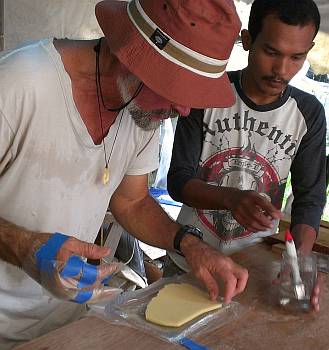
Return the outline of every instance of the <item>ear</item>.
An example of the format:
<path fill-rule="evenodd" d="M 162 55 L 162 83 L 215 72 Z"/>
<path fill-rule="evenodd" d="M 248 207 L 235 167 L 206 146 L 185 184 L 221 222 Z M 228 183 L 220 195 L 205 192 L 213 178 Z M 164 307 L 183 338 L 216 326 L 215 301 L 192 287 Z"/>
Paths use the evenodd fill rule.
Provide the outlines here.
<path fill-rule="evenodd" d="M 309 49 L 308 48 L 308 52 L 314 47 L 315 43 L 316 42 L 312 42 L 312 43 Z"/>
<path fill-rule="evenodd" d="M 244 29 L 241 32 L 241 38 L 243 47 L 245 51 L 249 51 L 251 47 L 252 41 L 251 37 L 248 30 Z"/>

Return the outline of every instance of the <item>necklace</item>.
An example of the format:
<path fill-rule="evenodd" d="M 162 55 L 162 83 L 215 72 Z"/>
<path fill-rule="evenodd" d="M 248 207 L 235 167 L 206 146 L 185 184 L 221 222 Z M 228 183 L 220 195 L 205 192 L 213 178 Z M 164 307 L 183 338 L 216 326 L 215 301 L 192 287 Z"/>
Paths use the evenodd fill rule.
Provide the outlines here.
<path fill-rule="evenodd" d="M 102 140 L 103 148 L 104 150 L 105 166 L 103 171 L 102 180 L 103 185 L 105 185 L 109 182 L 110 176 L 109 168 L 109 164 L 114 147 L 117 137 L 120 127 L 122 120 L 124 110 L 123 110 L 121 111 L 120 112 L 120 118 L 117 129 L 115 135 L 110 152 L 108 159 L 107 156 L 106 149 L 105 145 L 104 136 L 103 135 Z M 102 120 L 101 116 L 100 105 L 98 101 L 99 107 L 99 114 L 101 122 L 102 136 L 103 134 L 104 135 L 103 130 Z"/>
<path fill-rule="evenodd" d="M 124 110 L 132 101 L 132 100 L 136 98 L 141 91 L 143 87 L 143 82 L 140 83 L 137 89 L 131 98 L 121 106 L 116 108 L 110 108 L 105 106 L 101 85 L 100 76 L 99 58 L 101 49 L 101 42 L 102 38 L 100 38 L 97 44 L 94 48 L 94 50 L 96 53 L 96 63 L 95 76 L 96 88 L 98 107 L 98 114 L 99 116 L 102 135 L 102 141 L 104 153 L 105 162 L 105 166 L 103 172 L 102 178 L 102 182 L 105 186 L 109 181 L 110 177 L 109 168 L 109 164 L 114 147 L 118 134 L 122 120 Z M 109 157 L 107 155 L 104 138 L 104 130 L 102 117 L 101 106 L 101 102 L 104 109 L 108 111 L 115 112 L 120 112 L 120 119 L 118 125 L 112 145 Z"/>
<path fill-rule="evenodd" d="M 118 134 L 122 120 L 124 110 L 125 106 L 124 108 L 120 110 L 120 118 L 116 132 L 114 138 L 110 152 L 109 157 L 107 157 L 106 146 L 105 147 L 104 135 L 104 131 L 102 115 L 100 103 L 100 100 L 102 100 L 104 106 L 102 91 L 101 90 L 100 82 L 99 63 L 99 51 L 96 51 L 96 87 L 98 107 L 98 114 L 99 116 L 102 135 L 102 142 L 104 153 L 105 162 L 105 166 L 103 171 L 102 180 L 103 185 L 106 185 L 109 181 L 110 177 L 109 168 L 109 163 L 114 147 Z"/>
<path fill-rule="evenodd" d="M 96 53 L 96 73 L 95 71 L 96 81 L 97 97 L 101 96 L 100 97 L 100 99 L 105 110 L 113 112 L 118 112 L 125 108 L 126 107 L 138 96 L 142 89 L 144 85 L 145 84 L 141 81 L 138 86 L 136 90 L 130 99 L 122 105 L 120 107 L 112 108 L 105 106 L 102 90 L 100 78 L 100 74 L 99 59 L 101 48 L 101 44 L 102 38 L 100 38 L 97 44 L 94 48 L 94 50 Z"/>

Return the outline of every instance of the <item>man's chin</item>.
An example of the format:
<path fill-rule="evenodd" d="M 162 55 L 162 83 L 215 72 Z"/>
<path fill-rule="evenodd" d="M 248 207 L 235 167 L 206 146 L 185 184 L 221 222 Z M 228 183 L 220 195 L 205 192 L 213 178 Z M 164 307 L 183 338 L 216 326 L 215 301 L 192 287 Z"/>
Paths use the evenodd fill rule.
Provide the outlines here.
<path fill-rule="evenodd" d="M 154 120 L 149 117 L 135 118 L 134 116 L 133 119 L 136 125 L 142 129 L 146 131 L 154 130 L 158 128 L 160 126 L 161 120 Z"/>

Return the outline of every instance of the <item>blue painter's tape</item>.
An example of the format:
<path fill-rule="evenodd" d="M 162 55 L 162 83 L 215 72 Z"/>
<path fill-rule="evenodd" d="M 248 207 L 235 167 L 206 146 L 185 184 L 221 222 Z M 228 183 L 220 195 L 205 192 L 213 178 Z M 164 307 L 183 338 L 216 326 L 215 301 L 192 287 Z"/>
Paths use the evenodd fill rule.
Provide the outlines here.
<path fill-rule="evenodd" d="M 72 278 L 77 276 L 80 275 L 81 271 L 83 267 L 84 261 L 78 256 L 71 256 L 67 261 L 65 265 L 60 274 L 62 278 Z"/>
<path fill-rule="evenodd" d="M 82 268 L 82 274 L 80 278 L 80 280 L 77 287 L 80 288 L 84 288 L 85 286 L 92 285 L 96 282 L 97 276 L 97 266 L 91 264 L 85 263 L 83 263 Z"/>
<path fill-rule="evenodd" d="M 160 189 L 151 187 L 149 190 L 149 194 L 161 204 L 163 204 L 180 207 L 182 206 L 182 203 L 174 200 L 169 196 L 168 191 L 164 189 Z"/>
<path fill-rule="evenodd" d="M 92 297 L 93 293 L 93 291 L 80 291 L 72 301 L 76 302 L 77 303 L 82 304 L 86 302 Z"/>
<path fill-rule="evenodd" d="M 188 338 L 182 338 L 179 342 L 180 344 L 188 349 L 193 350 L 208 350 L 208 348 L 206 346 L 199 344 L 192 340 Z"/>
<path fill-rule="evenodd" d="M 104 285 L 108 284 L 108 283 L 113 277 L 113 275 L 109 275 L 109 276 L 102 280 L 101 283 Z"/>
<path fill-rule="evenodd" d="M 76 256 L 71 256 L 66 263 L 63 269 L 60 274 L 62 278 L 71 278 L 76 277 L 80 275 L 79 282 L 76 288 L 84 288 L 89 285 L 93 285 L 97 279 L 97 266 L 90 264 L 84 262 L 80 257 Z"/>
<path fill-rule="evenodd" d="M 45 242 L 35 254 L 38 269 L 43 271 L 52 272 L 54 268 L 52 261 L 56 259 L 56 255 L 62 246 L 69 237 L 69 236 L 56 232 Z"/>

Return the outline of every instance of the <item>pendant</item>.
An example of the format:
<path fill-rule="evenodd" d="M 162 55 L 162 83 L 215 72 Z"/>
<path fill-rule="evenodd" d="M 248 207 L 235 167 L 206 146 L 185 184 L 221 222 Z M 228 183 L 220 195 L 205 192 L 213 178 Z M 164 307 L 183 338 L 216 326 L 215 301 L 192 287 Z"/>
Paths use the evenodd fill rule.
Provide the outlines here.
<path fill-rule="evenodd" d="M 103 173 L 102 180 L 103 185 L 106 185 L 109 181 L 109 170 L 107 166 L 104 169 Z"/>

